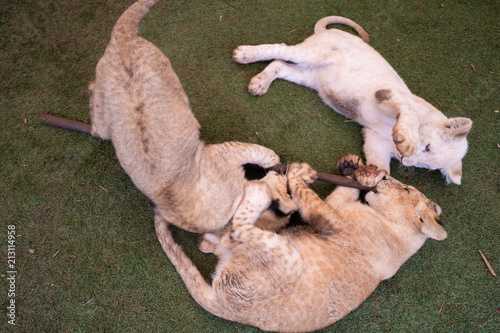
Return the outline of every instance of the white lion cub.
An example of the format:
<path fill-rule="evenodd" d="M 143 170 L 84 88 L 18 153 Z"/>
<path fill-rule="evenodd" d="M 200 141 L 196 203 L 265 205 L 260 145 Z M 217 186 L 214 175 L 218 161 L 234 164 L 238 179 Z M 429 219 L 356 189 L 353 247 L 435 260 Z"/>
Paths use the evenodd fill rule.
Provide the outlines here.
<path fill-rule="evenodd" d="M 254 96 L 266 93 L 273 80 L 280 78 L 317 90 L 323 101 L 339 113 L 363 125 L 364 151 L 367 163 L 378 167 L 381 171 L 374 184 L 390 171 L 389 165 L 391 157 L 399 159 L 403 165 L 439 169 L 446 178 L 448 183 L 460 184 L 462 175 L 462 160 L 467 150 L 466 136 L 471 129 L 472 121 L 467 118 L 448 118 L 437 109 L 421 98 L 413 94 L 392 67 L 380 54 L 367 44 L 368 35 L 357 23 L 342 17 L 333 16 L 323 18 L 316 23 L 313 35 L 300 44 L 293 46 L 282 44 L 267 44 L 255 46 L 240 46 L 234 51 L 233 58 L 238 63 L 249 63 L 277 59 L 269 64 L 264 71 L 252 78 L 248 89 Z M 342 24 L 352 27 L 363 39 L 338 29 L 327 29 L 328 24 Z"/>

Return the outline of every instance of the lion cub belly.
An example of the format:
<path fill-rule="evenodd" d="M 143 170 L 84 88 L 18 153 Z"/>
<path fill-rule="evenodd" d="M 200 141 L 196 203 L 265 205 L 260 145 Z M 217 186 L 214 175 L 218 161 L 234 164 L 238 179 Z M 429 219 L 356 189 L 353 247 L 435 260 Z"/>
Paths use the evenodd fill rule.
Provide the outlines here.
<path fill-rule="evenodd" d="M 234 311 L 235 321 L 244 322 L 269 330 L 285 331 L 307 329 L 328 323 L 334 323 L 358 306 L 373 292 L 380 280 L 373 276 L 373 272 L 370 267 L 363 259 L 357 258 L 342 245 L 321 239 L 316 236 L 303 234 L 292 227 L 289 237 L 287 229 L 279 235 L 288 238 L 301 259 L 290 264 L 290 250 L 276 247 L 269 256 L 262 257 L 260 249 L 249 249 L 247 245 L 239 250 L 237 246 L 232 249 L 234 255 L 233 259 L 226 263 L 214 281 L 213 287 L 220 290 L 219 295 L 225 299 L 225 304 Z M 248 322 L 248 318 L 253 318 L 252 322 Z M 280 313 L 278 318 L 275 313 Z"/>

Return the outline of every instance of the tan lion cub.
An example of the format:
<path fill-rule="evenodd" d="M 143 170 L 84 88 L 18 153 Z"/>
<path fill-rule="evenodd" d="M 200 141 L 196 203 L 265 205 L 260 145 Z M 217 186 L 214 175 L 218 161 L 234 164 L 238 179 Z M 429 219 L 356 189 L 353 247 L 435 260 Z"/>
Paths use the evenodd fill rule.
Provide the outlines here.
<path fill-rule="evenodd" d="M 258 145 L 235 142 L 207 145 L 200 140 L 200 126 L 191 111 L 187 97 L 178 78 L 166 56 L 150 42 L 139 36 L 139 23 L 158 0 L 140 0 L 127 9 L 115 24 L 109 44 L 103 56 L 97 64 L 95 81 L 89 84 L 92 128 L 93 135 L 112 142 L 121 165 L 138 189 L 151 199 L 156 208 L 157 213 L 173 224 L 189 231 L 196 232 L 216 231 L 222 229 L 231 219 L 243 195 L 246 181 L 242 165 L 248 163 L 258 164 L 266 169 L 279 163 L 279 157 L 271 150 Z"/>
<path fill-rule="evenodd" d="M 292 164 L 287 175 L 292 198 L 308 226 L 285 228 L 277 233 L 263 230 L 254 225 L 262 212 L 266 211 L 271 202 L 269 182 L 253 181 L 246 184 L 244 197 L 237 209 L 232 221 L 232 228 L 219 240 L 215 235 L 206 234 L 199 248 L 215 253 L 219 260 L 211 287 L 203 278 L 197 269 L 172 238 L 166 222 L 158 214 L 154 219 L 159 240 L 168 257 L 179 273 L 193 298 L 206 310 L 222 318 L 258 327 L 264 330 L 286 332 L 297 332 L 321 329 L 338 321 L 362 303 L 374 290 L 380 282 L 393 276 L 402 264 L 420 248 L 428 237 L 443 241 L 447 235 L 439 219 L 440 208 L 413 187 L 405 185 L 390 177 L 378 183 L 375 190 L 366 194 L 367 206 L 358 201 L 359 189 L 337 187 L 324 202 L 307 185 L 315 179 L 316 173 L 306 164 Z M 345 175 L 354 172 L 358 181 L 366 181 L 373 176 L 372 170 L 363 168 L 358 157 L 350 155 L 343 158 L 338 165 Z"/>
<path fill-rule="evenodd" d="M 462 160 L 467 150 L 466 136 L 471 129 L 472 121 L 467 118 L 448 118 L 437 109 L 423 99 L 413 94 L 392 67 L 380 54 L 367 44 L 368 34 L 356 23 L 343 17 L 331 16 L 319 20 L 315 26 L 315 33 L 300 44 L 293 46 L 282 44 L 267 44 L 255 46 L 240 46 L 234 51 L 233 60 L 243 64 L 276 59 L 250 81 L 249 90 L 253 95 L 265 94 L 273 80 L 280 78 L 315 89 L 323 101 L 339 113 L 363 125 L 364 151 L 368 163 L 376 166 L 382 171 L 377 181 L 390 171 L 389 165 L 391 157 L 397 158 L 406 166 L 413 166 L 440 170 L 446 177 L 448 183 L 460 184 L 462 175 Z M 327 29 L 327 25 L 337 23 L 347 25 L 355 29 L 363 39 L 338 29 Z"/>

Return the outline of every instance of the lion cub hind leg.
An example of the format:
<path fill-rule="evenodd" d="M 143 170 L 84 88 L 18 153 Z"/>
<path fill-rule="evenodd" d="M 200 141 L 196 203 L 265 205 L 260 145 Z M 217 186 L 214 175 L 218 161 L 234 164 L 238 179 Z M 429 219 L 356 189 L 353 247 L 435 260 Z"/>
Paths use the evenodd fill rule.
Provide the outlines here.
<path fill-rule="evenodd" d="M 276 56 L 278 46 L 286 48 L 288 46 L 284 44 L 265 44 L 254 46 L 250 45 L 246 45 L 238 46 L 233 52 L 233 60 L 238 63 L 243 64 L 247 64 L 255 62 L 262 61 L 277 59 L 282 59 Z"/>
<path fill-rule="evenodd" d="M 228 248 L 221 244 L 221 239 L 214 234 L 210 233 L 204 233 L 200 238 L 199 244 L 198 246 L 200 251 L 206 253 L 211 253 L 216 255 L 218 259 L 218 263 L 215 275 L 217 275 L 220 270 L 224 267 L 224 265 L 234 257 L 233 251 L 229 248 Z"/>
<path fill-rule="evenodd" d="M 213 144 L 209 145 L 205 148 L 207 152 L 206 156 L 210 156 L 209 160 L 216 159 L 220 159 L 221 162 L 225 163 L 229 162 L 240 166 L 246 164 L 255 164 L 260 166 L 265 169 L 270 168 L 280 163 L 279 156 L 272 150 L 263 146 L 256 144 L 239 142 L 235 141 L 231 141 L 218 144 Z"/>
<path fill-rule="evenodd" d="M 248 89 L 251 94 L 255 96 L 259 96 L 264 94 L 268 91 L 269 87 L 274 80 L 279 78 L 317 90 L 316 85 L 315 70 L 314 68 L 304 67 L 294 64 L 287 63 L 281 60 L 274 60 L 260 73 L 252 78 L 249 84 Z"/>
<path fill-rule="evenodd" d="M 281 44 L 263 44 L 254 46 L 248 45 L 240 46 L 233 51 L 233 60 L 242 64 L 246 64 L 261 61 L 265 61 L 278 59 L 299 64 L 304 67 L 310 67 L 319 66 L 327 62 L 331 57 L 331 52 L 325 49 L 321 44 L 316 42 L 314 38 L 310 39 L 307 39 L 300 44 L 289 46 L 283 43 Z"/>
<path fill-rule="evenodd" d="M 92 121 L 91 126 L 91 136 L 98 137 L 104 140 L 111 140 L 111 134 L 110 125 L 106 119 L 107 116 L 105 111 L 104 104 L 105 106 L 104 98 L 100 89 L 96 82 L 97 81 L 91 81 L 88 86 L 89 100 L 90 112 Z"/>

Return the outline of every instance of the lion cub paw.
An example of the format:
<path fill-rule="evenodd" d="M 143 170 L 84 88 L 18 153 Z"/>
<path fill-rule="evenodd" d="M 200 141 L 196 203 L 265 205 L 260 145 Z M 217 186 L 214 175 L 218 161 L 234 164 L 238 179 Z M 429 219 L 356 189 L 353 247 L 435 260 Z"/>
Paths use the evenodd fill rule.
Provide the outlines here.
<path fill-rule="evenodd" d="M 393 135 L 392 133 L 393 140 L 396 146 L 396 148 L 402 156 L 407 157 L 414 155 L 417 149 L 418 135 L 413 135 L 407 130 L 401 127 L 397 125 L 393 128 Z"/>
<path fill-rule="evenodd" d="M 251 63 L 257 61 L 258 52 L 258 48 L 255 46 L 245 45 L 244 45 L 237 47 L 233 52 L 233 57 L 232 57 L 235 62 L 242 64 L 246 64 Z"/>
<path fill-rule="evenodd" d="M 268 91 L 270 85 L 273 81 L 275 78 L 271 77 L 268 73 L 264 72 L 262 72 L 251 79 L 250 84 L 249 82 L 248 90 L 252 95 L 256 96 L 260 96 L 264 94 Z"/>
<path fill-rule="evenodd" d="M 221 242 L 220 241 L 219 237 L 214 234 L 210 233 L 205 233 L 199 238 L 199 242 L 198 247 L 201 252 L 206 253 L 215 253 L 217 245 Z"/>
<path fill-rule="evenodd" d="M 356 170 L 354 174 L 356 179 L 360 184 L 371 187 L 375 186 L 376 184 L 384 178 L 386 174 L 386 170 L 380 170 L 374 165 L 370 165 L 366 166 L 363 166 Z"/>
<path fill-rule="evenodd" d="M 372 165 L 365 166 L 360 157 L 352 154 L 348 154 L 339 160 L 337 166 L 341 174 L 346 177 L 357 180 L 360 184 L 371 187 L 375 186 L 379 181 L 383 179 L 387 172 L 384 170 L 379 170 L 376 166 Z"/>
<path fill-rule="evenodd" d="M 259 164 L 262 168 L 267 169 L 275 166 L 279 164 L 280 164 L 280 158 L 275 152 L 270 149 L 265 148 L 266 150 L 262 153 L 260 158 L 257 164 Z"/>
<path fill-rule="evenodd" d="M 313 183 L 317 178 L 317 174 L 315 170 L 311 168 L 310 164 L 304 163 L 292 163 L 289 167 L 287 174 L 288 181 L 289 180 L 296 178 L 294 179 L 300 179 L 304 181 L 308 185 Z"/>
<path fill-rule="evenodd" d="M 352 154 L 348 154 L 340 159 L 337 164 L 337 167 L 340 173 L 345 177 L 350 178 L 352 179 L 354 175 L 354 172 L 364 165 L 360 157 Z"/>

